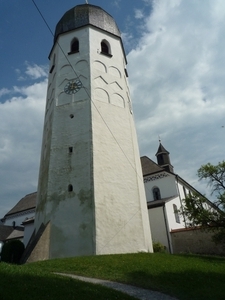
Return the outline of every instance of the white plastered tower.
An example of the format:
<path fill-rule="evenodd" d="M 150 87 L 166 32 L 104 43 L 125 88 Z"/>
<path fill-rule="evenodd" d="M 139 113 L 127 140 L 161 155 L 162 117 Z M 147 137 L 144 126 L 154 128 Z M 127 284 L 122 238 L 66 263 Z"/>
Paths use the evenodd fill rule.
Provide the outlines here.
<path fill-rule="evenodd" d="M 54 44 L 50 54 L 50 71 L 49 76 L 39 178 L 37 206 L 35 220 L 35 230 L 36 236 L 43 226 L 43 233 L 32 252 L 33 260 L 84 255 L 127 253 L 143 251 L 152 252 L 152 245 L 140 159 L 126 73 L 126 59 L 119 31 L 115 22 L 111 16 L 98 6 L 86 4 L 77 6 L 65 13 L 56 27 Z M 40 252 L 36 249 L 45 249 Z"/>

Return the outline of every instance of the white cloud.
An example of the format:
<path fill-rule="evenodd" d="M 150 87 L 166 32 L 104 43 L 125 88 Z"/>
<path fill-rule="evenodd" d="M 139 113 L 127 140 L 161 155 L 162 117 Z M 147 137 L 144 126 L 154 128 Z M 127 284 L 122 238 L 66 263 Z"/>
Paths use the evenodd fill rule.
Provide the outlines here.
<path fill-rule="evenodd" d="M 144 16 L 143 11 L 139 9 L 135 9 L 135 18 L 138 19 L 142 19 Z"/>
<path fill-rule="evenodd" d="M 32 79 L 37 79 L 43 77 L 47 77 L 47 67 L 43 66 L 39 66 L 35 64 L 31 65 L 28 62 L 27 64 L 27 68 L 25 73 Z"/>
<path fill-rule="evenodd" d="M 225 57 L 224 47 L 225 43 L 224 37 L 225 33 L 225 3 L 221 1 L 213 1 L 175 0 L 167 1 L 159 0 L 154 2 L 153 10 L 149 17 L 145 19 L 143 34 L 135 48 L 130 51 L 128 58 L 129 79 L 131 86 L 132 97 L 141 151 L 141 155 L 147 155 L 153 159 L 157 149 L 158 134 L 162 139 L 162 144 L 171 152 L 171 159 L 177 173 L 196 187 L 206 188 L 197 181 L 196 173 L 200 165 L 209 162 L 216 163 L 224 158 L 225 134 L 223 128 L 225 108 L 225 70 L 223 64 Z"/>
<path fill-rule="evenodd" d="M 2 217 L 10 209 L 26 194 L 37 190 L 37 180 L 40 156 L 41 140 L 45 103 L 47 84 L 46 78 L 42 81 L 26 87 L 14 87 L 14 91 L 17 95 L 0 104 L 0 133 L 1 137 L 0 146 L 0 179 L 1 183 L 0 198 L 0 209 Z"/>
<path fill-rule="evenodd" d="M 25 67 L 26 67 L 25 71 L 19 69 L 15 69 L 15 72 L 17 76 L 17 80 L 20 82 L 28 80 L 35 80 L 40 79 L 47 78 L 48 74 L 48 66 L 39 66 L 36 64 L 32 64 L 26 61 L 25 63 Z"/>
<path fill-rule="evenodd" d="M 4 95 L 6 95 L 10 93 L 10 90 L 5 88 L 1 88 L 3 89 L 0 89 L 0 97 Z"/>

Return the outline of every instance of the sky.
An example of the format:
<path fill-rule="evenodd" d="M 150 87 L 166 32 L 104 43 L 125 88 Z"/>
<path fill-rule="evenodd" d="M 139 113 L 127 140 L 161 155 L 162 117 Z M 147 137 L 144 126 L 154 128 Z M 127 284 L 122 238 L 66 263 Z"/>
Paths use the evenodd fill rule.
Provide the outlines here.
<path fill-rule="evenodd" d="M 100 6 L 113 16 L 121 31 L 128 62 L 129 81 L 141 157 L 145 155 L 156 161 L 155 155 L 157 151 L 160 139 L 163 145 L 170 153 L 170 159 L 176 173 L 202 193 L 211 198 L 207 184 L 198 180 L 197 171 L 200 166 L 209 162 L 215 164 L 224 159 L 225 135 L 225 0 L 110 0 L 89 0 L 90 4 Z M 57 0 L 35 0 L 36 6 L 32 0 L 0 0 L 0 144 L 0 219 L 23 197 L 37 190 L 38 176 L 49 65 L 48 56 L 53 44 L 53 32 L 58 21 L 67 10 L 79 4 L 84 4 L 85 0 Z M 37 6 L 46 21 L 44 22 L 36 7 Z"/>

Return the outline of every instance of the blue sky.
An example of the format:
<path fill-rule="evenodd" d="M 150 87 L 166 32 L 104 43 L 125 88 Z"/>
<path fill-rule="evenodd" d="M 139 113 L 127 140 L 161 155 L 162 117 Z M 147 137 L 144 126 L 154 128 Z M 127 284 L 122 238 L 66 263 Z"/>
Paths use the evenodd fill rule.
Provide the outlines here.
<path fill-rule="evenodd" d="M 100 6 L 113 16 L 121 31 L 127 55 L 130 87 L 141 155 L 146 155 L 154 160 L 158 145 L 159 135 L 164 146 L 170 153 L 171 161 L 177 173 L 201 192 L 209 195 L 206 185 L 198 181 L 196 174 L 198 167 L 208 162 L 216 163 L 224 159 L 225 137 L 225 83 L 225 2 L 221 0 L 156 0 L 113 0 L 109 1 L 97 0 L 89 0 L 89 3 Z M 0 218 L 25 195 L 36 190 L 39 164 L 48 71 L 48 56 L 52 46 L 53 37 L 31 0 L 16 0 L 6 1 L 0 0 L 0 63 L 1 69 L 0 94 Z M 85 1 L 36 0 L 37 5 L 53 32 L 58 21 L 66 11 L 76 5 L 85 3 Z"/>

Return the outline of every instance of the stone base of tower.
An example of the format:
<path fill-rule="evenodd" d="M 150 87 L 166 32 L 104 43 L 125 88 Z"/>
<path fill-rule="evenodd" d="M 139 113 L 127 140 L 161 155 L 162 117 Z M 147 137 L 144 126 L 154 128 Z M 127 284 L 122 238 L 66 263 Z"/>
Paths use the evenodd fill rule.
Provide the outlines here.
<path fill-rule="evenodd" d="M 24 257 L 24 261 L 28 263 L 37 261 L 48 260 L 49 258 L 50 237 L 50 223 L 49 223 L 45 226 L 43 225 L 40 229 L 40 231 L 35 235 L 33 239 L 31 237 L 31 242 L 27 247 L 26 251 L 27 253 L 27 257 Z"/>

